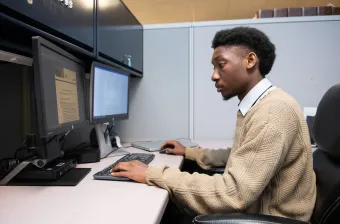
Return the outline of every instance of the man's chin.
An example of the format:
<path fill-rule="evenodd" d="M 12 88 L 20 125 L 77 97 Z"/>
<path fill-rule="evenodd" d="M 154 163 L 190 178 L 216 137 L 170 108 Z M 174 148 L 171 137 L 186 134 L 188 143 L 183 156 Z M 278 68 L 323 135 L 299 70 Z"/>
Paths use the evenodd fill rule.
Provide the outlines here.
<path fill-rule="evenodd" d="M 222 96 L 224 101 L 228 101 L 229 100 L 238 95 L 236 94 L 232 93 L 234 94 L 228 94 L 224 96 L 223 94 Z"/>

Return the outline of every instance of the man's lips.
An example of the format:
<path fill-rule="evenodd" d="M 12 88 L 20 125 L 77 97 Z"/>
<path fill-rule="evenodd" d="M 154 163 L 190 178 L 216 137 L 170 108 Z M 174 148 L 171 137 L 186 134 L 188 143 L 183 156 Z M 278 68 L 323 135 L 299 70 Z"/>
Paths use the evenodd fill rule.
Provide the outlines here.
<path fill-rule="evenodd" d="M 215 86 L 218 92 L 221 92 L 222 91 L 222 87 L 216 84 L 215 85 Z"/>

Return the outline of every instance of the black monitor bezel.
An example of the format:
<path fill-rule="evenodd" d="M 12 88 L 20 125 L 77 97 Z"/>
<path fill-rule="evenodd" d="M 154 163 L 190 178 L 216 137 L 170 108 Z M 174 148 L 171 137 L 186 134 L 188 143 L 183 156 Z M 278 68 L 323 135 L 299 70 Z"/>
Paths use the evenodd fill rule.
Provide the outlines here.
<path fill-rule="evenodd" d="M 91 66 L 90 83 L 90 97 L 89 101 L 90 109 L 89 107 L 90 115 L 90 119 L 89 120 L 91 124 L 101 124 L 111 122 L 118 120 L 122 120 L 129 119 L 129 100 L 130 102 L 129 95 L 129 89 L 130 81 L 131 77 L 129 73 L 121 69 L 105 64 L 95 61 L 94 60 Z M 128 98 L 127 113 L 125 114 L 110 115 L 102 118 L 94 118 L 94 106 L 93 102 L 94 96 L 94 77 L 95 75 L 94 70 L 95 66 L 102 67 L 106 69 L 111 70 L 115 72 L 123 74 L 128 76 Z"/>
<path fill-rule="evenodd" d="M 71 54 L 52 43 L 39 36 L 33 36 L 32 39 L 33 64 L 34 74 L 34 88 L 36 101 L 37 115 L 38 129 L 40 138 L 45 138 L 68 132 L 73 129 L 81 127 L 88 123 L 85 111 L 85 119 L 65 124 L 59 127 L 52 130 L 48 130 L 45 120 L 46 120 L 45 102 L 42 97 L 44 89 L 41 83 L 42 76 L 41 65 L 41 50 L 42 46 L 43 46 L 79 64 L 84 68 L 83 81 L 84 103 L 85 109 L 86 111 L 85 88 L 85 63 Z"/>

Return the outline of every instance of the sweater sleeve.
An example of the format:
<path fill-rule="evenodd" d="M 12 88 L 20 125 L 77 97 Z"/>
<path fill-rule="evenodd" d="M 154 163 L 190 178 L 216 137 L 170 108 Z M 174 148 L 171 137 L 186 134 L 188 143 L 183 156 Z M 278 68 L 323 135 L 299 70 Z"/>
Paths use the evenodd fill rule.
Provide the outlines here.
<path fill-rule="evenodd" d="M 185 154 L 185 158 L 191 160 L 196 161 L 198 165 L 202 168 L 206 170 L 210 169 L 214 167 L 225 167 L 227 163 L 231 148 L 223 149 L 211 149 L 196 147 L 192 148 L 186 148 Z"/>
<path fill-rule="evenodd" d="M 217 174 L 210 176 L 198 173 L 190 174 L 173 168 L 163 167 L 161 168 L 149 167 L 146 174 L 146 182 L 150 185 L 156 185 L 167 190 L 175 201 L 199 214 L 205 214 L 221 212 L 235 212 L 244 210 L 258 199 L 265 188 L 280 167 L 296 132 L 297 128 L 295 113 L 287 106 L 285 107 L 281 105 L 272 107 L 263 112 L 255 113 L 248 122 L 246 133 L 241 145 L 238 149 L 232 151 L 228 161 L 228 166 L 223 175 Z"/>

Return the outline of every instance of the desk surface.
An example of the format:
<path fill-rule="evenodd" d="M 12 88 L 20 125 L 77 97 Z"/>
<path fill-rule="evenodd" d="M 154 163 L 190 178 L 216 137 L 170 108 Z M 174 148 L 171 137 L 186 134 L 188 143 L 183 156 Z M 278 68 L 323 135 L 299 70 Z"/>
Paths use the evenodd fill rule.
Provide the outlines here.
<path fill-rule="evenodd" d="M 105 158 L 98 163 L 86 164 L 79 164 L 78 167 L 87 167 L 92 168 L 91 172 L 75 187 L 51 187 L 19 186 L 0 186 L 0 223 L 23 224 L 30 223 L 41 224 L 39 223 L 59 224 L 96 223 L 101 224 L 110 223 L 144 223 L 146 224 L 159 223 L 169 199 L 167 191 L 153 186 L 132 182 L 107 181 L 97 180 L 93 180 L 93 174 L 108 166 L 120 158 L 121 156 Z M 158 166 L 167 165 L 171 167 L 180 167 L 183 161 L 183 157 L 156 153 L 154 160 L 149 164 L 152 166 Z M 230 146 L 230 141 L 195 141 L 203 147 L 209 147 L 214 148 Z M 147 152 L 133 148 L 128 148 L 125 150 L 134 153 Z"/>

